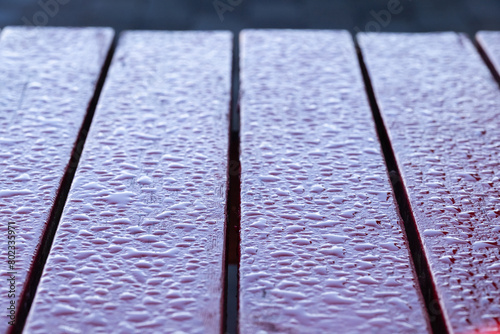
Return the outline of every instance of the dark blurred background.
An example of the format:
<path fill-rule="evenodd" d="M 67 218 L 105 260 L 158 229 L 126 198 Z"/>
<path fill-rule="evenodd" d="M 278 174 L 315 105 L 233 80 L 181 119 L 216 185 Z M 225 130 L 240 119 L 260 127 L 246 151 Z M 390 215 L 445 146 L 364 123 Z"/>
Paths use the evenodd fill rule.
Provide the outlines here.
<path fill-rule="evenodd" d="M 346 29 L 352 31 L 405 31 L 409 32 L 454 30 L 472 34 L 479 30 L 500 30 L 500 0 L 332 0 L 91 0 L 0 0 L 0 27 L 9 25 L 66 26 L 110 26 L 119 31 L 126 29 L 185 30 L 194 29 L 205 29 L 214 30 L 225 29 L 236 31 L 246 28 L 279 28 Z"/>

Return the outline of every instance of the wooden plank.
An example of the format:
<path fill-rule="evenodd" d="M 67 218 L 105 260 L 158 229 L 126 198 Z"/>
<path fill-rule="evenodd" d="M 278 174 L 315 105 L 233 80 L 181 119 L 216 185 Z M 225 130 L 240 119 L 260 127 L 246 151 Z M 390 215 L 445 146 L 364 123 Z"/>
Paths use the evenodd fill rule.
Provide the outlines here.
<path fill-rule="evenodd" d="M 4 310 L 0 327 L 0 333 L 6 332 L 9 326 L 11 311 L 19 310 L 20 297 L 27 291 L 26 283 L 32 269 L 38 265 L 35 259 L 48 223 L 54 201 L 69 163 L 72 151 L 94 92 L 114 34 L 109 28 L 86 28 L 82 29 L 52 28 L 37 29 L 18 27 L 6 27 L 0 35 L 0 228 L 2 235 L 0 242 L 0 257 L 1 267 L 0 304 Z M 8 257 L 8 250 L 15 251 L 15 256 Z M 7 262 L 8 258 L 16 262 L 12 267 Z M 9 225 L 14 233 L 8 235 Z M 16 249 L 8 249 L 8 245 Z"/>
<path fill-rule="evenodd" d="M 431 34 L 362 34 L 358 35 L 375 94 L 403 179 L 426 256 L 450 332 L 463 333 L 498 328 L 500 321 L 500 250 L 499 243 L 500 221 L 500 116 L 500 93 L 497 85 L 472 44 L 464 35 L 453 33 L 435 33 Z"/>
<path fill-rule="evenodd" d="M 228 144 L 231 59 L 231 34 L 227 32 L 126 32 L 121 39 L 107 79 L 55 239 L 27 323 L 29 333 L 161 332 L 220 333 L 223 284 L 224 239 Z"/>
<path fill-rule="evenodd" d="M 401 226 L 399 220 L 366 96 L 352 40 L 348 32 L 316 31 L 250 31 L 242 32 L 241 166 L 241 236 L 239 325 L 241 334 L 270 332 L 293 333 L 369 333 L 373 332 L 390 333 L 427 332 L 429 328 Z"/>
<path fill-rule="evenodd" d="M 500 32 L 496 31 L 481 31 L 476 34 L 476 39 L 482 50 L 488 58 L 495 70 L 495 74 L 498 80 L 500 80 Z"/>

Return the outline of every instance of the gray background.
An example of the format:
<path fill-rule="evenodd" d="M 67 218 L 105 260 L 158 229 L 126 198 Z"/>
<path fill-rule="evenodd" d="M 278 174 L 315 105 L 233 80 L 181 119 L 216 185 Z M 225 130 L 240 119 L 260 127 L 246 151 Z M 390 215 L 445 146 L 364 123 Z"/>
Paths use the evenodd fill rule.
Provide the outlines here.
<path fill-rule="evenodd" d="M 110 26 L 119 31 L 126 29 L 155 29 L 178 30 L 201 29 L 228 29 L 236 32 L 245 28 L 279 28 L 346 29 L 352 31 L 366 31 L 366 24 L 372 30 L 379 29 L 383 31 L 405 31 L 409 32 L 450 30 L 466 32 L 472 34 L 479 30 L 500 30 L 500 0 L 400 0 L 402 11 L 379 23 L 373 14 L 387 9 L 389 2 L 398 0 L 222 0 L 220 2 L 233 5 L 224 13 L 222 22 L 216 11 L 213 0 L 0 0 L 0 27 L 8 25 L 22 25 L 29 21 L 37 25 L 60 26 Z M 50 2 L 58 4 L 58 8 L 52 12 L 46 12 L 41 4 Z"/>

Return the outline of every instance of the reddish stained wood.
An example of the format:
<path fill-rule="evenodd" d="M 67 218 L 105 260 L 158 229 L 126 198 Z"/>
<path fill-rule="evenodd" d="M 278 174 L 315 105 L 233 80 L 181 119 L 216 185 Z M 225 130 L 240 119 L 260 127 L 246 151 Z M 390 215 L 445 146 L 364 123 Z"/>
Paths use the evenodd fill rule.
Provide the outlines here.
<path fill-rule="evenodd" d="M 100 100 L 59 228 L 26 325 L 29 333 L 159 332 L 220 333 L 223 284 L 224 239 L 228 144 L 231 65 L 231 34 L 227 32 L 126 32 L 121 39 Z"/>
<path fill-rule="evenodd" d="M 366 65 L 371 77 L 377 101 L 400 169 L 420 235 L 450 332 L 463 333 L 498 328 L 500 321 L 500 149 L 500 92 L 493 78 L 470 41 L 464 35 L 453 33 L 429 34 L 358 34 Z"/>
<path fill-rule="evenodd" d="M 106 28 L 40 28 L 6 27 L 0 35 L 0 225 L 1 238 L 0 243 L 0 258 L 1 268 L 0 303 L 3 311 L 0 332 L 5 333 L 9 326 L 6 313 L 12 299 L 19 309 L 19 297 L 25 292 L 27 279 L 33 267 L 38 265 L 34 260 L 47 224 L 59 188 L 90 101 L 93 95 L 113 37 L 113 30 Z M 14 241 L 7 238 L 8 223 L 15 227 L 15 264 L 12 270 L 7 262 L 9 241 Z M 15 292 L 9 293 L 9 284 L 5 284 L 10 272 L 15 271 Z M 13 293 L 15 297 L 8 297 Z"/>
<path fill-rule="evenodd" d="M 404 333 L 427 332 L 429 328 L 396 209 L 360 72 L 351 36 L 346 32 L 318 31 L 250 31 L 242 32 L 241 79 L 242 83 L 241 118 L 241 239 L 239 324 L 241 334 L 275 332 L 298 333 Z"/>

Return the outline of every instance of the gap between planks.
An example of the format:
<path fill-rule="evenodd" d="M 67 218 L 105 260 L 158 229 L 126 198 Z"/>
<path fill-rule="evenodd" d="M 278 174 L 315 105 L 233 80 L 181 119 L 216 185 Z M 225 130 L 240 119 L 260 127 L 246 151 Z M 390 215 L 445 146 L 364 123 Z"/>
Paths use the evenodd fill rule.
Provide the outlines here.
<path fill-rule="evenodd" d="M 234 33 L 233 42 L 232 77 L 229 144 L 228 165 L 228 192 L 226 208 L 225 264 L 224 300 L 223 325 L 224 333 L 231 334 L 238 334 L 238 306 L 239 296 L 238 292 L 239 284 L 239 279 L 238 275 L 239 269 L 240 247 L 240 194 L 241 190 L 240 183 L 240 174 L 241 170 L 239 156 L 240 131 L 239 116 L 239 35 Z"/>

